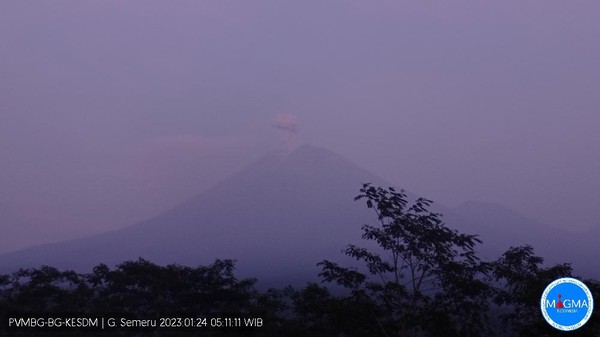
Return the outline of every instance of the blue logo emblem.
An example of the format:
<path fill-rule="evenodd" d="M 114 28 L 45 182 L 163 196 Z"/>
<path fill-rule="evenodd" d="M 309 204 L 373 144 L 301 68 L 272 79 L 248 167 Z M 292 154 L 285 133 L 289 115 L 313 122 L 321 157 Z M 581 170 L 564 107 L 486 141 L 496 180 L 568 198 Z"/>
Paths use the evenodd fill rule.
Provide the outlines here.
<path fill-rule="evenodd" d="M 578 329 L 586 323 L 592 315 L 593 307 L 593 298 L 591 293 L 587 286 L 582 282 L 573 278 L 561 278 L 554 281 L 547 286 L 542 295 L 540 303 L 542 313 L 545 319 L 550 325 L 559 330 L 566 331 L 570 331 Z"/>

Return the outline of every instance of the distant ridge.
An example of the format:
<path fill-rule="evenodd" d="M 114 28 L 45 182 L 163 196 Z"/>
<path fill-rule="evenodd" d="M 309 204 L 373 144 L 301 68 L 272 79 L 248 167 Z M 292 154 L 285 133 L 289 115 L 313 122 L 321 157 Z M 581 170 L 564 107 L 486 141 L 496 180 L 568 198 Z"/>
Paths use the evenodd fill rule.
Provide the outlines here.
<path fill-rule="evenodd" d="M 0 272 L 10 272 L 22 267 L 37 267 L 45 265 L 88 272 L 97 263 L 105 263 L 110 266 L 140 257 L 162 264 L 175 263 L 189 265 L 207 264 L 218 258 L 236 259 L 240 275 L 267 279 L 273 282 L 304 282 L 315 278 L 318 272 L 314 264 L 323 259 L 342 260 L 341 250 L 349 243 L 362 244 L 360 228 L 363 224 L 376 222 L 375 214 L 361 203 L 353 201 L 362 183 L 370 182 L 377 186 L 390 186 L 391 184 L 331 151 L 311 145 L 304 145 L 290 152 L 274 150 L 226 179 L 171 210 L 160 215 L 115 231 L 64 242 L 39 246 L 0 256 Z M 600 250 L 595 242 L 598 236 L 547 228 L 501 205 L 478 202 L 469 202 L 450 210 L 436 203 L 434 208 L 444 215 L 443 219 L 448 225 L 466 233 L 479 235 L 484 242 L 480 254 L 487 259 L 494 259 L 509 247 L 528 243 L 534 245 L 537 253 L 551 262 L 575 262 L 578 271 L 595 274 L 600 270 L 599 262 L 594 257 L 600 256 Z"/>
<path fill-rule="evenodd" d="M 547 226 L 524 216 L 501 204 L 477 201 L 468 201 L 450 210 L 463 219 L 462 227 L 465 231 L 479 234 L 486 247 L 486 253 L 492 256 L 497 256 L 511 246 L 515 246 L 528 244 L 534 246 L 536 254 L 543 257 L 548 264 L 561 263 L 573 263 L 576 272 L 592 275 L 600 275 L 600 262 L 592 257 L 600 256 L 600 246 L 595 242 L 599 236 L 592 231 L 582 233 Z M 600 233 L 600 228 L 595 230 Z"/>
<path fill-rule="evenodd" d="M 350 242 L 360 241 L 360 228 L 362 224 L 373 220 L 372 212 L 353 200 L 363 182 L 372 182 L 378 185 L 388 185 L 384 180 L 355 165 L 343 157 L 325 149 L 305 144 L 289 153 L 281 151 L 269 153 L 233 175 L 168 212 L 119 230 L 60 243 L 39 246 L 0 256 L 0 271 L 5 272 L 24 267 L 36 267 L 44 265 L 87 271 L 98 263 L 115 264 L 140 257 L 162 264 L 173 263 L 194 265 L 211 263 L 216 257 L 237 259 L 240 270 L 249 276 L 266 275 L 275 271 L 283 278 L 292 278 L 296 275 L 309 272 L 316 276 L 315 264 L 322 259 L 339 257 L 341 249 Z"/>

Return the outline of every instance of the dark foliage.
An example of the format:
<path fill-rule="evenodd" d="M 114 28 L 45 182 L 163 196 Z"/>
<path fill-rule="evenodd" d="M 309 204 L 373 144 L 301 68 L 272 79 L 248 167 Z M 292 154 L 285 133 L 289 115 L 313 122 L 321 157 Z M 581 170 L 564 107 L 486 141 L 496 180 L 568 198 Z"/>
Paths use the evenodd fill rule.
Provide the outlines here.
<path fill-rule="evenodd" d="M 160 266 L 143 259 L 125 262 L 112 269 L 103 264 L 96 266 L 90 274 L 79 274 L 72 271 L 62 271 L 46 266 L 36 269 L 23 269 L 10 275 L 0 275 L 0 336 L 35 336 L 40 330 L 6 329 L 8 317 L 75 316 L 114 316 L 132 319 L 157 319 L 161 317 L 206 318 L 204 328 L 137 329 L 133 328 L 100 331 L 84 329 L 44 330 L 39 336 L 265 336 L 313 337 L 414 336 L 507 336 L 564 336 L 563 332 L 554 329 L 543 320 L 539 306 L 540 296 L 547 285 L 555 279 L 574 275 L 569 263 L 544 267 L 542 257 L 536 256 L 531 246 L 512 247 L 494 262 L 482 262 L 475 252 L 480 240 L 474 235 L 462 234 L 445 226 L 440 215 L 430 210 L 431 201 L 420 198 L 410 205 L 403 191 L 379 188 L 365 184 L 355 200 L 365 200 L 367 207 L 376 211 L 377 225 L 363 225 L 363 239 L 370 244 L 369 249 L 353 245 L 347 246 L 343 253 L 359 261 L 360 268 L 348 268 L 328 260 L 319 263 L 323 281 L 336 284 L 331 289 L 316 283 L 309 283 L 303 289 L 295 290 L 291 288 L 257 291 L 254 279 L 239 279 L 234 276 L 235 263 L 230 260 L 216 260 L 212 265 L 193 268 L 177 265 Z M 261 318 L 265 324 L 260 328 L 228 327 L 209 327 L 219 318 Z M 587 337 L 600 336 L 600 318 L 596 312 L 587 324 L 569 335 Z M 600 298 L 600 281 L 584 280 L 596 299 Z"/>
<path fill-rule="evenodd" d="M 489 335 L 486 326 L 487 302 L 491 289 L 484 280 L 491 266 L 479 260 L 475 253 L 475 247 L 480 242 L 475 235 L 462 234 L 445 226 L 439 214 L 429 210 L 432 201 L 420 197 L 409 207 L 406 194 L 393 188 L 383 189 L 364 184 L 356 200 L 365 199 L 367 207 L 374 210 L 378 220 L 378 225 L 363 225 L 363 239 L 376 242 L 376 249 L 367 249 L 351 245 L 346 248 L 345 254 L 365 264 L 365 272 L 342 267 L 330 261 L 321 261 L 321 275 L 325 281 L 334 282 L 351 291 L 352 297 L 361 297 L 368 307 L 374 327 L 371 333 L 386 336 L 480 336 Z"/>
<path fill-rule="evenodd" d="M 114 329 L 108 332 L 111 336 L 135 336 L 139 335 L 188 336 L 202 332 L 202 336 L 229 336 L 233 331 L 236 336 L 263 336 L 277 335 L 279 315 L 285 307 L 280 294 L 274 290 L 259 294 L 254 287 L 255 279 L 236 279 L 233 273 L 235 263 L 230 260 L 217 260 L 211 266 L 193 268 L 176 265 L 160 266 L 145 260 L 124 262 L 113 270 L 102 264 L 95 267 L 91 274 L 80 274 L 70 271 L 62 271 L 46 266 L 36 269 L 23 269 L 11 275 L 5 275 L 0 278 L 0 313 L 2 320 L 2 335 L 21 336 L 32 336 L 32 330 L 6 330 L 7 317 L 17 316 L 32 317 L 115 316 L 130 319 L 157 319 L 163 317 L 208 318 L 207 327 L 194 330 L 186 329 Z M 259 317 L 274 323 L 261 329 L 223 328 L 210 328 L 210 319 L 220 317 Z M 44 336 L 52 335 L 87 336 L 94 332 L 89 329 L 54 330 L 43 330 Z"/>
<path fill-rule="evenodd" d="M 496 309 L 506 311 L 498 316 L 502 321 L 503 329 L 511 336 L 564 336 L 565 332 L 554 329 L 547 324 L 543 318 L 540 309 L 540 297 L 547 285 L 558 278 L 565 277 L 573 277 L 573 270 L 569 264 L 560 264 L 546 268 L 542 266 L 543 258 L 536 256 L 532 246 L 512 247 L 501 256 L 494 264 L 493 272 L 496 283 L 497 282 L 495 295 L 492 300 L 500 307 Z M 600 319 L 596 312 L 583 327 L 575 331 L 574 335 L 584 337 L 600 336 Z M 600 292 L 599 283 L 594 280 L 582 280 L 589 287 L 595 299 L 600 298 Z"/>

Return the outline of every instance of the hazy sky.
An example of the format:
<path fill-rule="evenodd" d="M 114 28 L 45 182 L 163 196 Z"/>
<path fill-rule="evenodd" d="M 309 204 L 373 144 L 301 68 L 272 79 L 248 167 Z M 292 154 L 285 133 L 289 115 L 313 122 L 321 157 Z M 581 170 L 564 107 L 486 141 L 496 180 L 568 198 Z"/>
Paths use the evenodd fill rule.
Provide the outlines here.
<path fill-rule="evenodd" d="M 275 1 L 21 1 L 0 1 L 0 252 L 124 226 L 166 210 L 273 149 L 285 146 L 285 134 L 273 127 L 274 117 L 298 121 L 297 144 L 309 143 L 330 149 L 396 184 L 452 207 L 470 199 L 498 202 L 549 225 L 581 229 L 600 225 L 600 2 L 594 1 Z"/>

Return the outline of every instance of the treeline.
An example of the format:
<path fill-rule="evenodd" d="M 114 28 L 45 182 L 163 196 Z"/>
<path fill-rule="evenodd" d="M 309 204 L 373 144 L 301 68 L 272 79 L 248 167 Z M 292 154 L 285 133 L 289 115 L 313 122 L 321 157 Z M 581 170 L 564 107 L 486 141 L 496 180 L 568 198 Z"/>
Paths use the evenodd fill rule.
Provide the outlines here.
<path fill-rule="evenodd" d="M 262 293 L 255 290 L 255 279 L 237 279 L 234 275 L 234 262 L 230 260 L 217 260 L 212 265 L 193 268 L 176 265 L 160 266 L 145 260 L 124 262 L 112 270 L 104 264 L 96 266 L 91 274 L 79 274 L 72 271 L 62 271 L 46 266 L 36 269 L 24 269 L 12 274 L 0 276 L 0 313 L 3 318 L 4 333 L 16 336 L 32 336 L 36 332 L 42 332 L 44 336 L 54 331 L 53 335 L 86 336 L 99 329 L 84 328 L 80 329 L 50 328 L 17 328 L 8 326 L 8 317 L 112 317 L 142 320 L 164 318 L 175 318 L 194 319 L 179 324 L 186 324 L 189 328 L 173 329 L 176 323 L 170 322 L 168 329 L 113 329 L 102 333 L 113 336 L 135 336 L 139 335 L 184 336 L 196 335 L 201 331 L 203 336 L 257 335 L 250 329 L 221 328 L 211 327 L 210 318 L 237 317 L 241 318 L 258 317 L 267 322 L 258 332 L 278 333 L 279 329 L 272 324 L 285 322 L 278 316 L 283 314 L 283 300 L 275 290 Z M 203 327 L 200 317 L 209 319 Z M 197 325 L 198 329 L 192 329 L 190 325 Z"/>
<path fill-rule="evenodd" d="M 573 276 L 573 271 L 569 263 L 545 267 L 542 258 L 535 255 L 532 246 L 512 247 L 495 261 L 481 261 L 477 255 L 478 238 L 449 229 L 441 220 L 441 215 L 430 211 L 431 200 L 419 199 L 410 206 L 403 191 L 373 187 L 366 183 L 355 200 L 365 200 L 367 206 L 375 211 L 377 224 L 363 226 L 363 239 L 371 242 L 371 249 L 350 245 L 345 249 L 345 254 L 356 259 L 362 267 L 345 267 L 329 260 L 320 261 L 322 283 L 309 283 L 303 288 L 258 290 L 255 279 L 239 279 L 235 277 L 233 260 L 217 260 L 212 265 L 193 268 L 179 265 L 160 266 L 142 259 L 123 263 L 112 269 L 102 264 L 97 266 L 87 275 L 45 266 L 37 269 L 23 269 L 10 275 L 0 275 L 0 334 L 7 336 L 55 335 L 60 336 L 88 336 L 96 333 L 117 336 L 354 336 L 449 336 L 563 336 L 564 332 L 558 331 L 545 322 L 540 311 L 540 296 L 549 283 L 559 278 Z M 184 318 L 170 323 L 189 326 L 180 328 L 136 328 L 113 329 L 108 332 L 89 329 L 40 329 L 8 327 L 8 317 L 42 317 L 89 316 L 124 317 L 132 319 Z M 600 336 L 600 320 L 596 312 L 584 326 L 570 334 L 574 336 Z M 600 298 L 600 282 L 584 280 L 596 299 Z"/>

